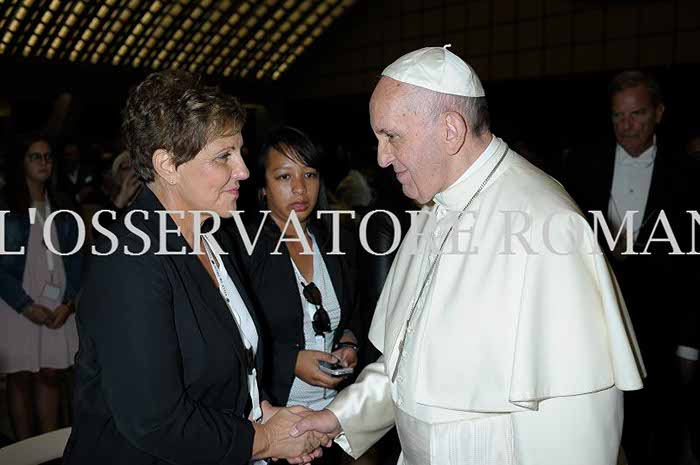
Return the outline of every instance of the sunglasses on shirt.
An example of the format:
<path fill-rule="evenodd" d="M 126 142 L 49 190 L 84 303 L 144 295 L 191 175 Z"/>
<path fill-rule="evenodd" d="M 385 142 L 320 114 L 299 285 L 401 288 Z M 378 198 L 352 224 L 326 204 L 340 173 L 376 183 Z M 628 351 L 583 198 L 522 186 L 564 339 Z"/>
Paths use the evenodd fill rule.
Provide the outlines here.
<path fill-rule="evenodd" d="M 328 314 L 322 304 L 322 297 L 319 289 L 312 281 L 303 287 L 303 294 L 307 301 L 313 305 L 318 306 L 312 320 L 312 326 L 314 331 L 317 336 L 324 336 L 325 333 L 331 332 L 331 322 Z"/>

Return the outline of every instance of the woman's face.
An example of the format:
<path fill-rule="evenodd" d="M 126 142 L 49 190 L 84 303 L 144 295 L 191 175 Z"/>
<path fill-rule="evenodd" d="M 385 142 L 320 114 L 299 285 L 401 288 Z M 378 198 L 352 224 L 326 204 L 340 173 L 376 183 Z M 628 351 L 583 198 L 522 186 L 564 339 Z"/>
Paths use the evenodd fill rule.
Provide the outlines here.
<path fill-rule="evenodd" d="M 264 193 L 267 198 L 267 204 L 273 218 L 278 223 L 285 224 L 292 210 L 294 211 L 302 224 L 307 221 L 316 206 L 320 187 L 320 179 L 318 171 L 274 149 L 271 149 L 267 155 L 265 167 L 265 184 Z"/>
<path fill-rule="evenodd" d="M 25 177 L 29 180 L 43 184 L 48 180 L 51 175 L 53 166 L 52 156 L 49 144 L 45 141 L 36 141 L 31 144 L 24 156 L 24 163 Z"/>
<path fill-rule="evenodd" d="M 178 178 L 176 189 L 185 210 L 213 211 L 221 217 L 227 218 L 233 216 L 230 212 L 236 209 L 236 204 L 239 194 L 240 181 L 249 178 L 249 172 L 241 156 L 241 149 L 244 141 L 240 132 L 235 135 L 222 137 L 212 140 L 191 160 L 177 167 Z"/>

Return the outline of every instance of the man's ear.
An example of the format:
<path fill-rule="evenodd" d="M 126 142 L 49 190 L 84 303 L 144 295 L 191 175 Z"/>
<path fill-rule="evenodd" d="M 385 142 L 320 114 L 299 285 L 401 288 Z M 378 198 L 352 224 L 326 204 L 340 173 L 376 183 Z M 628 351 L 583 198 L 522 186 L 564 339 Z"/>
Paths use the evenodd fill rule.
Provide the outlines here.
<path fill-rule="evenodd" d="M 158 149 L 153 153 L 152 162 L 154 169 L 159 176 L 163 178 L 166 183 L 173 185 L 177 183 L 179 177 L 177 171 L 172 155 L 167 151 L 163 149 Z"/>
<path fill-rule="evenodd" d="M 665 109 L 664 103 L 660 103 L 656 106 L 655 111 L 655 119 L 657 125 L 661 122 Z"/>
<path fill-rule="evenodd" d="M 453 112 L 448 112 L 444 115 L 445 133 L 445 137 L 444 141 L 447 147 L 449 155 L 453 155 L 459 153 L 465 142 L 469 129 L 463 117 L 459 113 Z"/>

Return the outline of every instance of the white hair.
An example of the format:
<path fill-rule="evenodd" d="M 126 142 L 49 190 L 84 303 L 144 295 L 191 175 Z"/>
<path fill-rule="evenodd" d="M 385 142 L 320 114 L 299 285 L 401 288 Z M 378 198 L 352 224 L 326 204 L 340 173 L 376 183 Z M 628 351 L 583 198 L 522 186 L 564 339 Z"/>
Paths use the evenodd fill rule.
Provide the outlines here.
<path fill-rule="evenodd" d="M 433 91 L 412 85 L 413 90 L 409 95 L 409 99 L 408 105 L 414 113 L 424 113 L 428 115 L 435 121 L 442 115 L 447 112 L 456 112 L 463 116 L 470 130 L 474 136 L 480 136 L 490 128 L 490 117 L 487 102 L 485 97 L 468 97 L 442 93 Z"/>

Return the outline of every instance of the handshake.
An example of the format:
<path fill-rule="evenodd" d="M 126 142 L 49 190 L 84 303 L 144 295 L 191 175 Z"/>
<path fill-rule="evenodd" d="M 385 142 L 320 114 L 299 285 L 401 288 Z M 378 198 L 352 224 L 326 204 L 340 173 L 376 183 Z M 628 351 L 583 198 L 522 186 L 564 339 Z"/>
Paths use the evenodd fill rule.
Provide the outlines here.
<path fill-rule="evenodd" d="M 341 427 L 335 415 L 329 409 L 317 412 L 298 406 L 284 408 L 272 406 L 265 400 L 262 404 L 263 410 L 263 424 L 254 423 L 255 431 L 255 437 L 253 449 L 253 460 L 272 458 L 274 462 L 279 459 L 285 459 L 291 464 L 302 464 L 309 463 L 322 455 L 321 446 L 330 447 L 334 438 L 341 432 Z"/>

